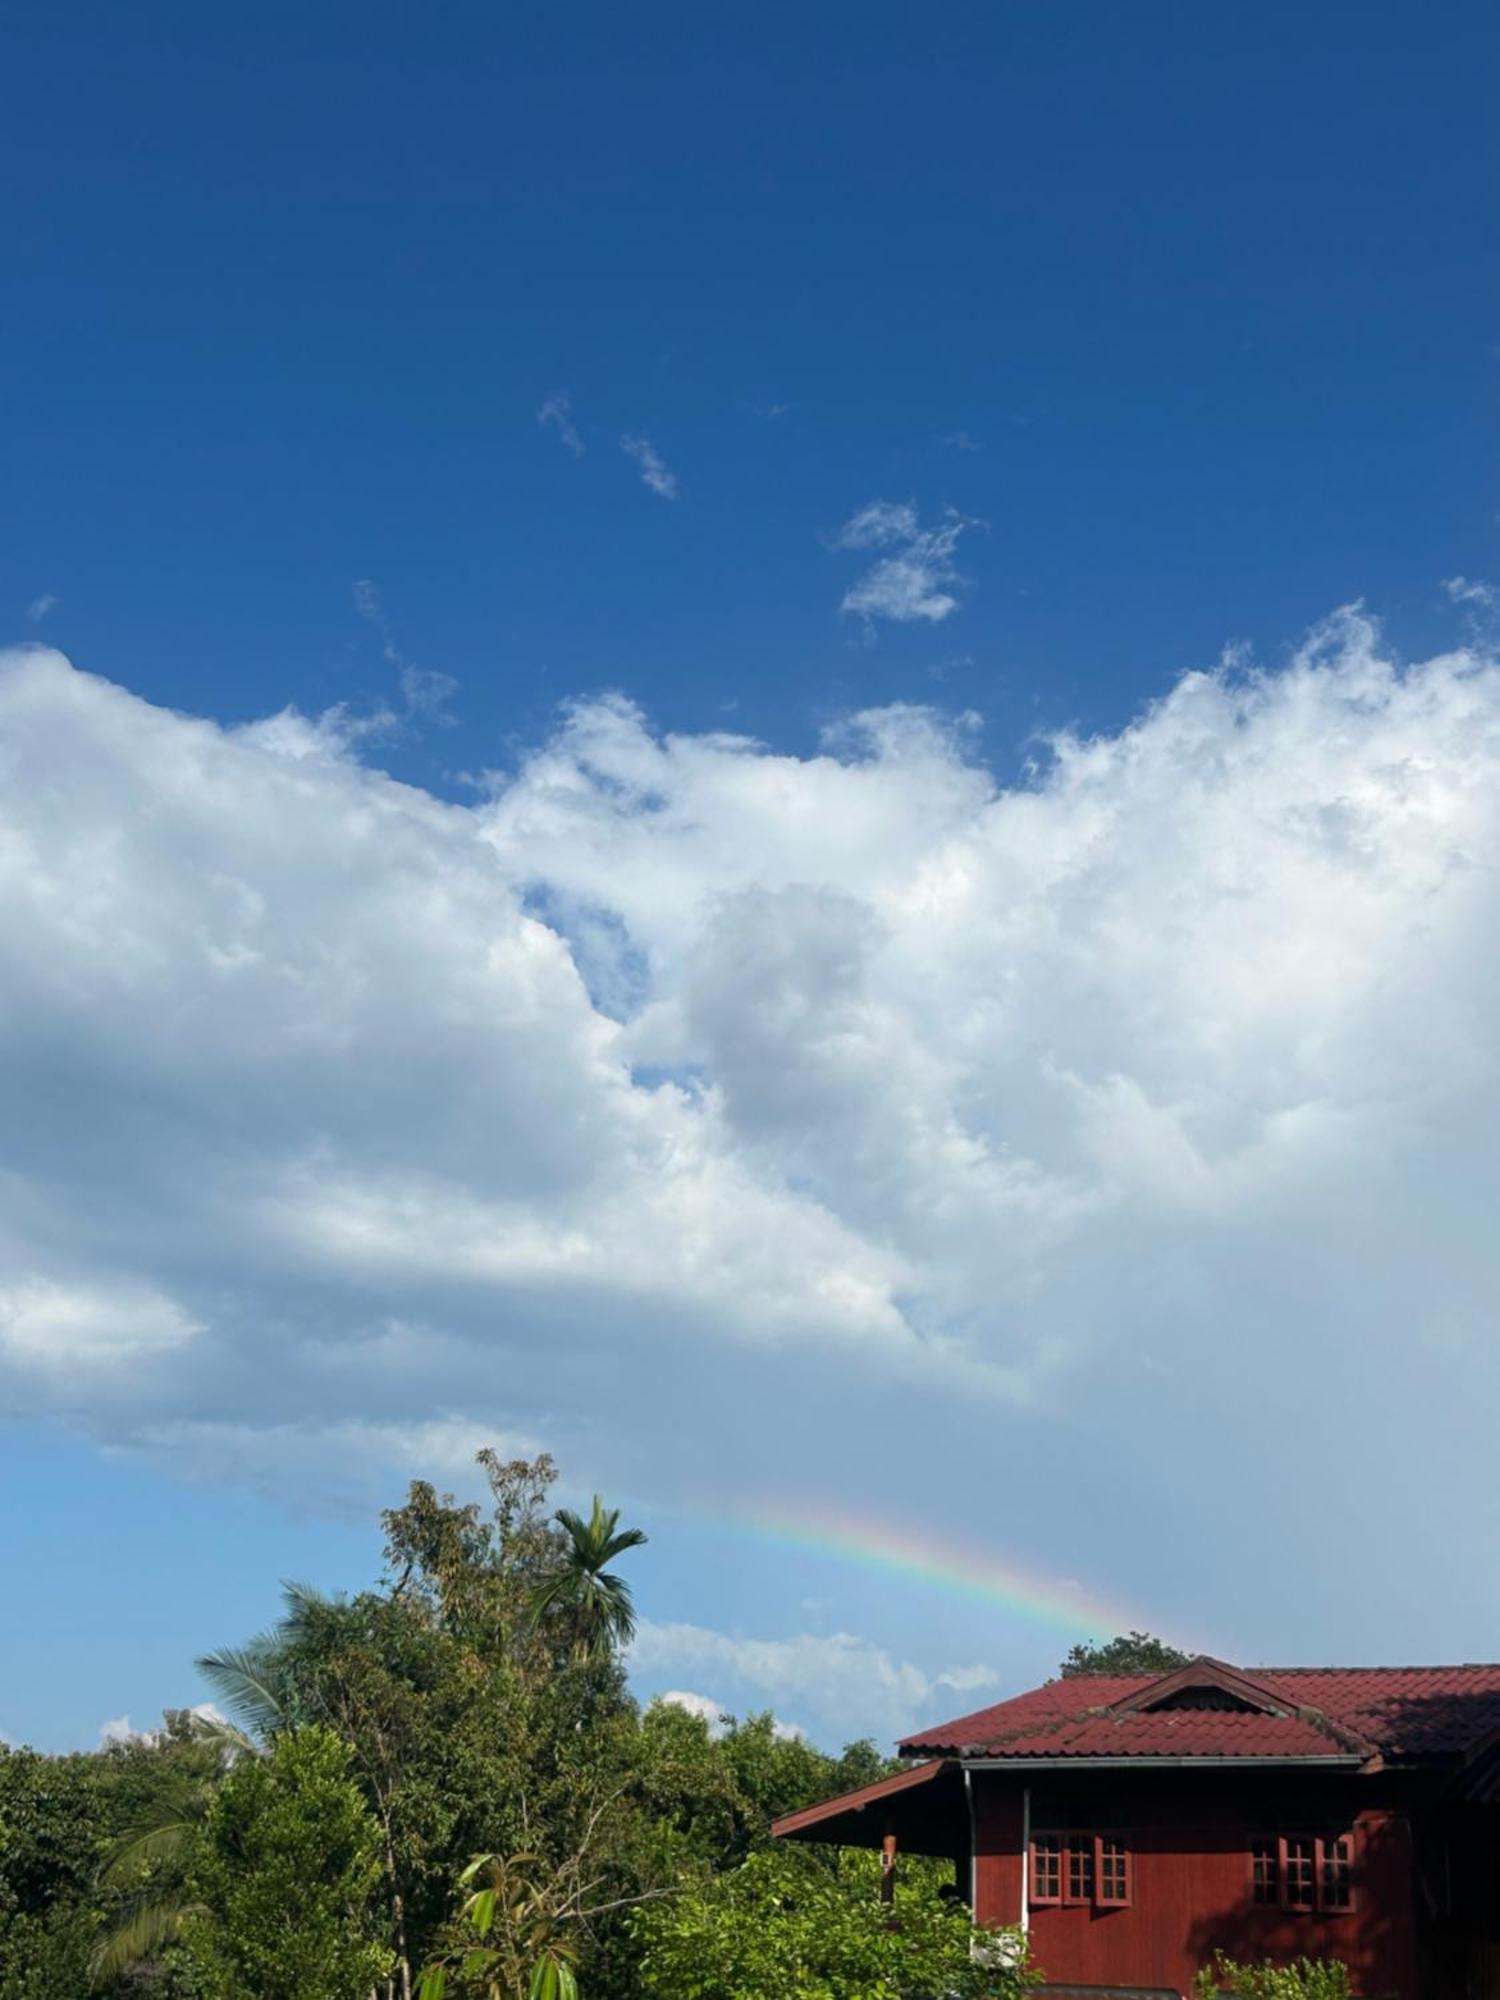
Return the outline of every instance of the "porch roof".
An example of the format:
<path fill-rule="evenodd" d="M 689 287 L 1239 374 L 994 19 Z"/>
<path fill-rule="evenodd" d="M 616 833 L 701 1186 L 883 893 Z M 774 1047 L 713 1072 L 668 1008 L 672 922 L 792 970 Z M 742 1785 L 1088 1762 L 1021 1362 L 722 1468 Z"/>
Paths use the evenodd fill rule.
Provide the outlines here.
<path fill-rule="evenodd" d="M 771 1829 L 773 1836 L 848 1846 L 878 1848 L 887 1834 L 895 1833 L 902 1851 L 952 1859 L 960 1858 L 968 1853 L 968 1818 L 961 1765 L 948 1760 L 937 1759 L 775 1820 Z"/>

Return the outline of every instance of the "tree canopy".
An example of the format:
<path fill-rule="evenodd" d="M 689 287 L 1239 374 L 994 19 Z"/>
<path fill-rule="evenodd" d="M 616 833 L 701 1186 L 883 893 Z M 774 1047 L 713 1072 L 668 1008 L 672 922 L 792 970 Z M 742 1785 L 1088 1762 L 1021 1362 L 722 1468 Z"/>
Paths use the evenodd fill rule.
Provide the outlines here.
<path fill-rule="evenodd" d="M 1149 1633 L 1133 1631 L 1102 1642 L 1080 1642 L 1072 1647 L 1060 1667 L 1061 1678 L 1091 1675 L 1165 1674 L 1189 1663 L 1191 1656 Z"/>
<path fill-rule="evenodd" d="M 384 1517 L 384 1572 L 373 1586 L 345 1599 L 286 1584 L 279 1618 L 251 1638 L 204 1653 L 200 1663 L 229 1724 L 175 1717 L 154 1740 L 66 1759 L 0 1749 L 0 2000 L 50 2000 L 57 1994 L 143 2000 L 414 2000 L 425 1970 L 440 1967 L 450 2000 L 492 1993 L 527 2000 L 531 1969 L 553 1979 L 552 1999 L 635 2000 L 648 1943 L 666 1980 L 667 1934 L 636 1920 L 643 1911 L 750 1906 L 767 1871 L 773 1818 L 883 1775 L 894 1767 L 866 1742 L 829 1756 L 762 1714 L 710 1724 L 672 1703 L 638 1704 L 627 1690 L 622 1652 L 634 1619 L 626 1567 L 644 1538 L 597 1499 L 588 1515 L 553 1507 L 551 1460 L 508 1461 L 483 1453 L 488 1504 L 463 1503 L 419 1480 Z"/>

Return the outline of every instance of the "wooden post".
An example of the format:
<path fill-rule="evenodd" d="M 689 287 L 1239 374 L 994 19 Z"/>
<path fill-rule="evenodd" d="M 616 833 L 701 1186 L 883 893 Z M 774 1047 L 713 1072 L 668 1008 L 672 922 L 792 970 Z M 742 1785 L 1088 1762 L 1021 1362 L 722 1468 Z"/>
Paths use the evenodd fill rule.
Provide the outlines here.
<path fill-rule="evenodd" d="M 890 1904 L 894 1897 L 896 1862 L 898 1842 L 895 1833 L 887 1833 L 882 1842 L 881 1861 L 880 1902 Z"/>

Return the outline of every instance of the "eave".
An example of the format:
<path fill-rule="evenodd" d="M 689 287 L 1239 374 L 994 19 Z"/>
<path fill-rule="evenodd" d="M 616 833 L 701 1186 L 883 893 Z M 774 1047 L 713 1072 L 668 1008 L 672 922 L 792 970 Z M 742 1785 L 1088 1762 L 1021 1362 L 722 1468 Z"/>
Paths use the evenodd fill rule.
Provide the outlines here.
<path fill-rule="evenodd" d="M 1219 1755 L 1205 1754 L 1163 1755 L 995 1757 L 965 1750 L 955 1753 L 964 1767 L 973 1770 L 1003 1770 L 1018 1774 L 1037 1771 L 1117 1770 L 1261 1769 L 1265 1768 L 1363 1771 L 1370 1760 L 1357 1755 Z"/>

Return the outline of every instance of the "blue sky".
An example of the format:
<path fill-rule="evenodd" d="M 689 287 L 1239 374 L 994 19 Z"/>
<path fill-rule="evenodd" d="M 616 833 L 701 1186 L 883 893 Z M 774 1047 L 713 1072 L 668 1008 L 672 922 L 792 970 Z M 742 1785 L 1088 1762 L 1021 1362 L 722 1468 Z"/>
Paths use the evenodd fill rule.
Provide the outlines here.
<path fill-rule="evenodd" d="M 928 8 L 12 8 L 0 36 L 9 95 L 0 279 L 0 1045 L 0 1392 L 14 1615 L 0 1630 L 0 1733 L 60 1747 L 198 1695 L 190 1655 L 266 1622 L 280 1575 L 357 1586 L 379 1560 L 374 1511 L 417 1472 L 452 1483 L 486 1436 L 554 1449 L 572 1491 L 603 1486 L 647 1522 L 640 1683 L 776 1710 L 822 1737 L 896 1730 L 1047 1671 L 1076 1634 L 1033 1615 L 770 1543 L 740 1524 L 766 1504 L 845 1511 L 978 1549 L 1246 1659 L 1484 1655 L 1500 1603 L 1462 1551 L 1493 1523 L 1494 865 L 1497 357 L 1493 10 L 1030 3 Z"/>

